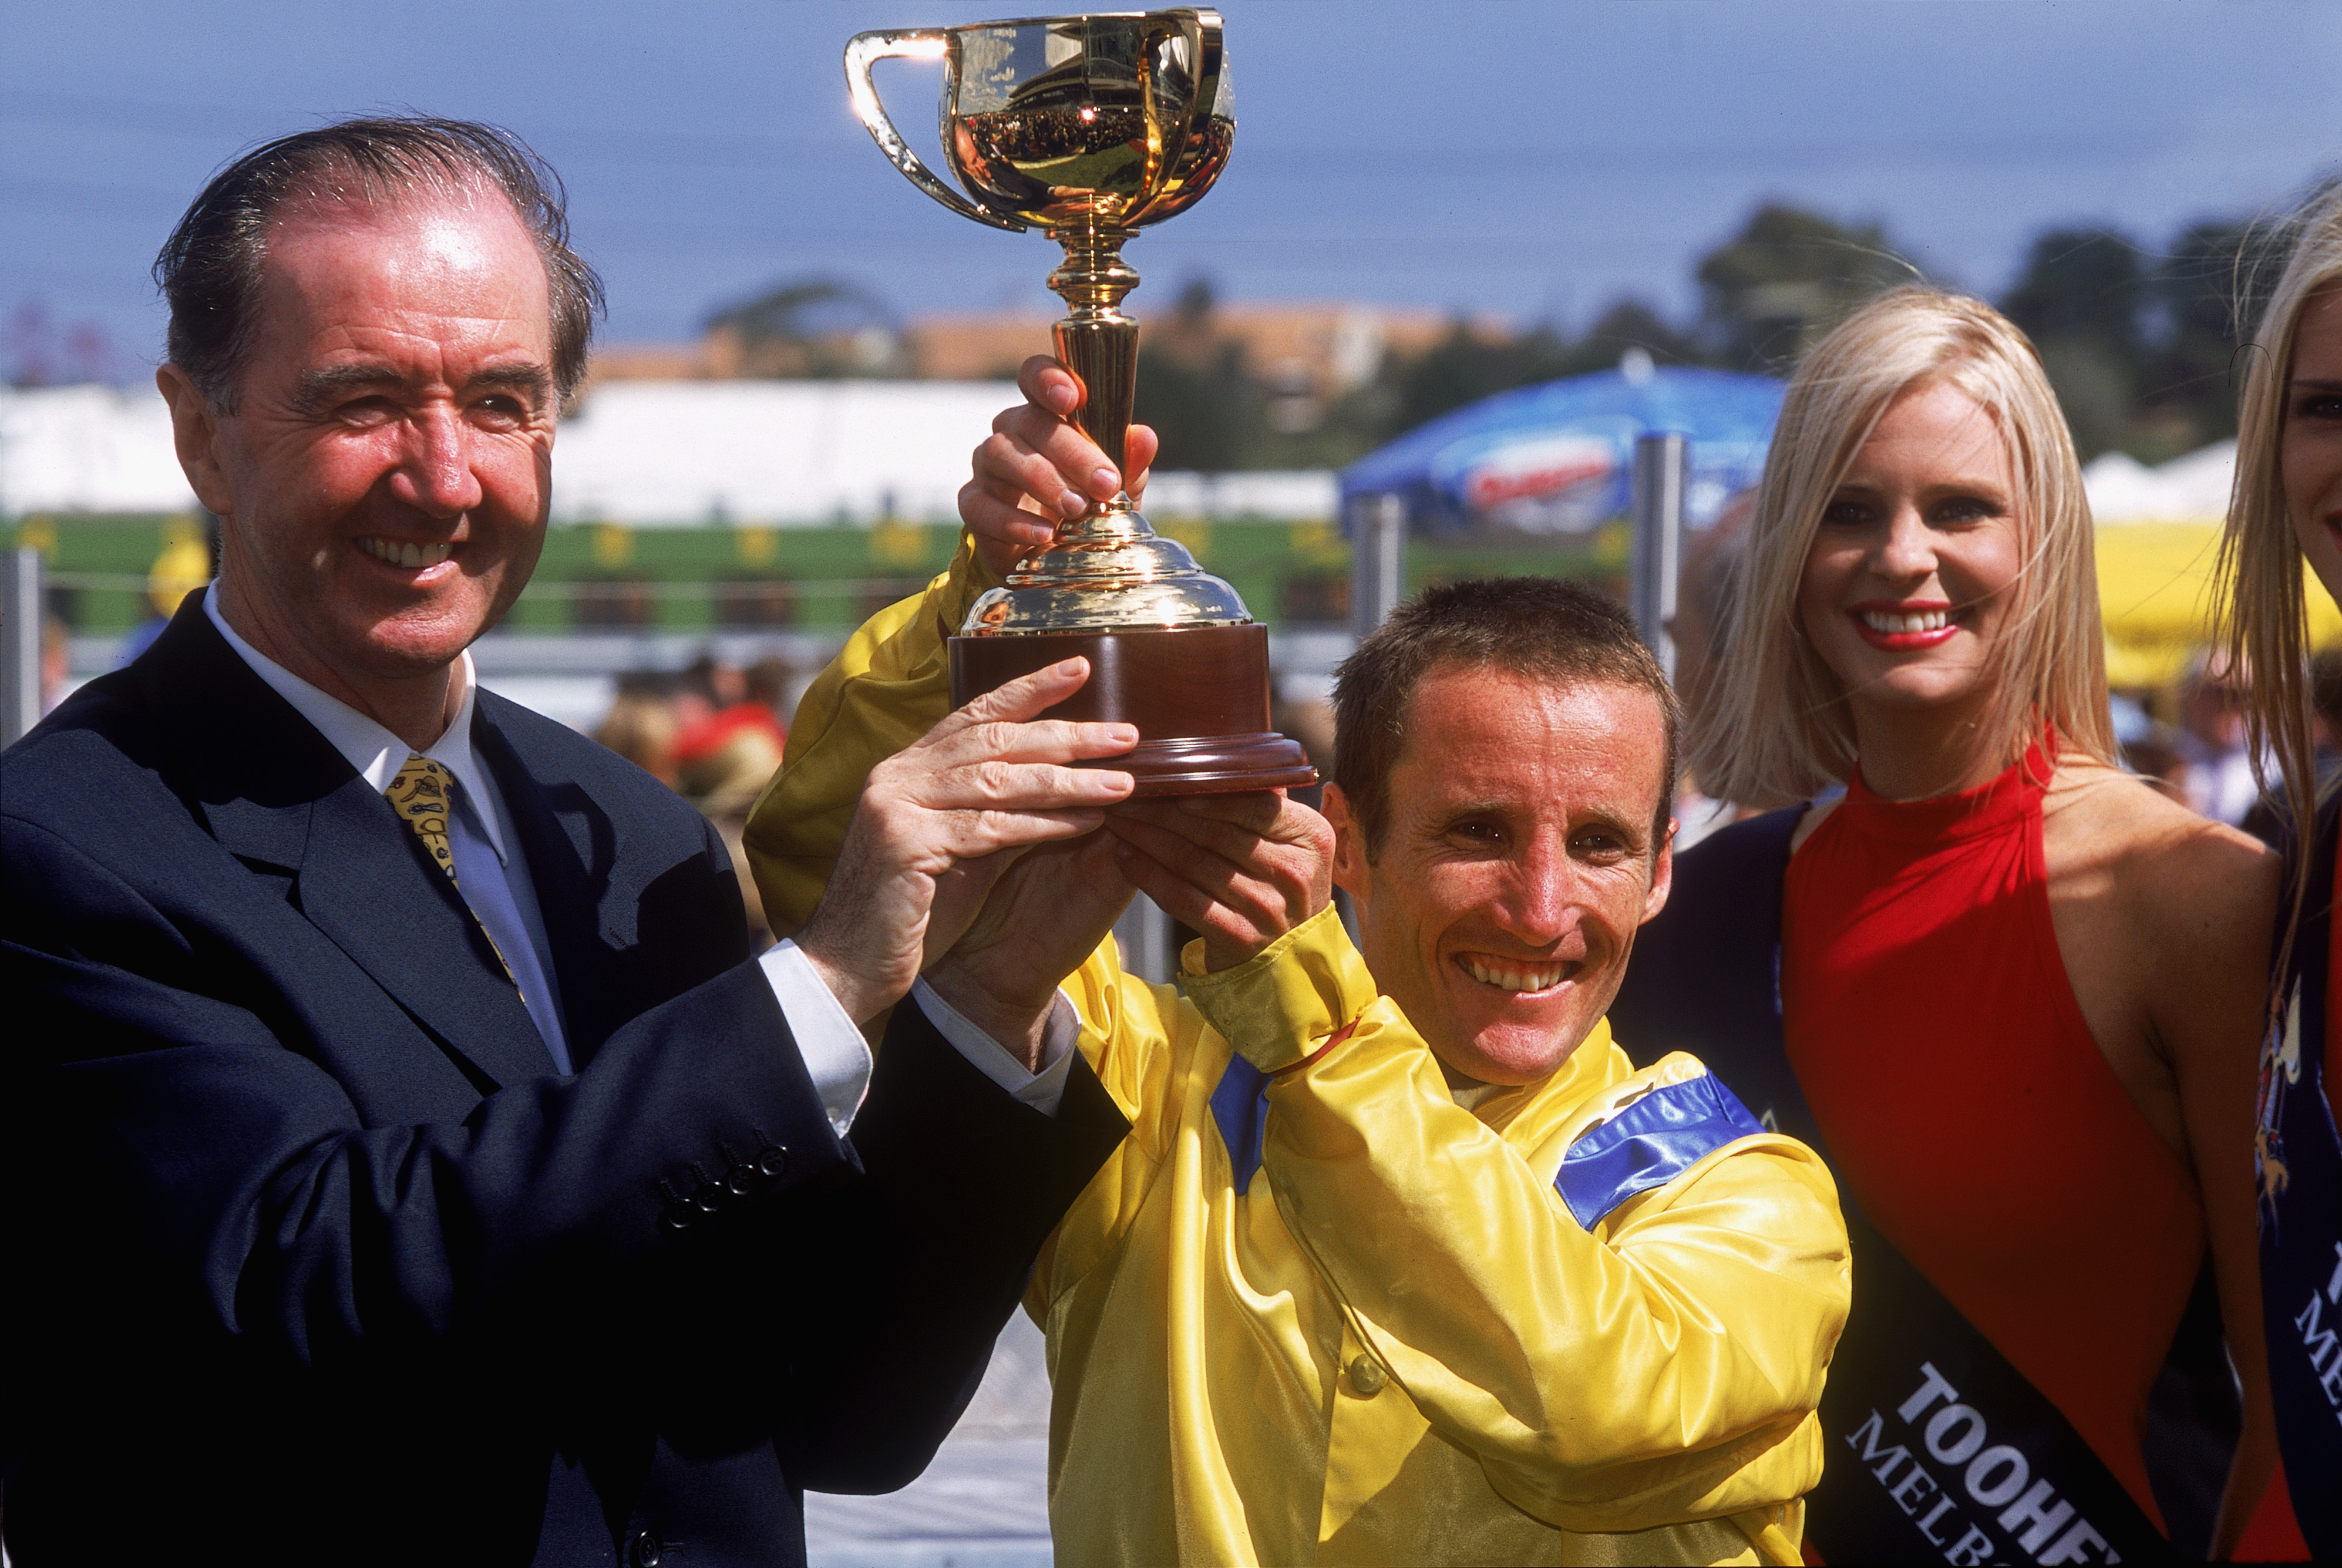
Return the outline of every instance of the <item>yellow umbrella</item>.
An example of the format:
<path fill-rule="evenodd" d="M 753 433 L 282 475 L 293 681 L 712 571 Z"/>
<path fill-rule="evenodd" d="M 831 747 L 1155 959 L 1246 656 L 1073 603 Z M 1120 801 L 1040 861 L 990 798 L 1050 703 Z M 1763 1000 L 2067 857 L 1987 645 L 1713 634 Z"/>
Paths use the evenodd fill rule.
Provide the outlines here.
<path fill-rule="evenodd" d="M 2097 568 L 2106 634 L 2109 683 L 2116 688 L 2158 687 L 2180 679 L 2190 654 L 2212 636 L 2212 580 L 2222 524 L 2217 520 L 2102 524 L 2096 531 Z M 2307 589 L 2310 643 L 2317 647 L 2342 638 L 2342 612 L 2313 576 Z"/>

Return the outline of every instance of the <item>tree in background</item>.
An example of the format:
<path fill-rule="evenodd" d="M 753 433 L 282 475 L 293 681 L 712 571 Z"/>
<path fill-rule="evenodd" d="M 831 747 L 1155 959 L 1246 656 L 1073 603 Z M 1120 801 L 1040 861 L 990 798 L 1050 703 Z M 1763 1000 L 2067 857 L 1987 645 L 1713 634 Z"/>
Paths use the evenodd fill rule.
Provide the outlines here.
<path fill-rule="evenodd" d="M 2237 390 L 2234 358 L 2277 265 L 2275 223 L 2201 220 L 2182 229 L 2161 257 L 2118 230 L 2065 225 L 2037 237 L 2017 278 L 1998 303 L 2037 343 L 2086 460 L 2114 449 L 2156 463 L 2235 434 Z M 1438 346 L 1390 371 L 1388 437 L 1495 392 L 1616 365 L 1628 346 L 1641 346 L 1656 361 L 1779 375 L 1851 310 L 1888 287 L 1925 280 L 1921 268 L 1902 258 L 1881 225 L 1847 223 L 1777 202 L 1758 208 L 1735 235 L 1702 257 L 1695 272 L 1702 300 L 1697 319 L 1678 328 L 1642 301 L 1620 300 L 1575 340 L 1545 323 L 1512 335 L 1460 323 Z"/>
<path fill-rule="evenodd" d="M 2085 459 L 2121 444 L 2136 419 L 2140 381 L 2148 354 L 2142 319 L 2153 275 L 2136 241 L 2106 229 L 2057 229 L 2037 237 L 2020 276 L 2000 303 L 2001 308 L 2034 342 Z"/>
<path fill-rule="evenodd" d="M 1564 365 L 1570 346 L 1552 326 L 1541 324 L 1514 336 L 1460 318 L 1453 323 L 1445 339 L 1402 367 L 1396 378 L 1395 423 L 1399 431 L 1415 427 L 1492 394 L 1571 374 Z"/>
<path fill-rule="evenodd" d="M 1673 327 L 1646 301 L 1626 295 L 1609 305 L 1566 355 L 1559 375 L 1581 375 L 1616 366 L 1629 348 L 1642 348 L 1656 364 L 1701 365 L 1706 360 L 1693 333 Z"/>
<path fill-rule="evenodd" d="M 2275 226 L 2269 223 L 2206 220 L 2186 226 L 2159 257 L 2119 231 L 2081 228 L 2052 230 L 2036 240 L 2021 274 L 2000 305 L 2035 341 L 2085 459 L 2117 449 L 2150 463 L 2163 460 L 2235 434 L 2237 380 L 2235 356 L 2277 264 Z"/>
<path fill-rule="evenodd" d="M 1918 278 L 1918 270 L 1894 252 L 1880 225 L 1848 225 L 1785 204 L 1770 203 L 1756 210 L 1736 236 L 1702 258 L 1696 274 L 1703 303 L 1697 335 L 1708 363 L 1731 370 L 1783 375 L 1824 335 L 1854 308 L 1890 286 Z"/>
<path fill-rule="evenodd" d="M 1573 338 L 1548 323 L 1510 335 L 1459 319 L 1443 342 L 1396 370 L 1389 434 L 1396 434 L 1497 392 L 1615 367 L 1631 347 L 1645 350 L 1656 363 L 1780 373 L 1844 315 L 1885 288 L 1917 276 L 1916 269 L 1896 256 L 1879 225 L 1846 225 L 1817 214 L 1777 203 L 1759 207 L 1735 236 L 1703 258 L 1697 271 L 1703 306 L 1697 322 L 1679 329 L 1645 301 L 1629 296 L 1616 300 L 1580 335 Z"/>
<path fill-rule="evenodd" d="M 2037 342 L 2089 343 L 2114 359 L 2136 359 L 2143 345 L 2139 316 L 2147 297 L 2149 275 L 2136 241 L 2119 233 L 2100 229 L 2058 229 L 2043 234 L 2033 243 L 2024 272 L 2000 303 L 2002 310 Z"/>
<path fill-rule="evenodd" d="M 1209 281 L 1198 278 L 1184 285 L 1170 320 L 1152 325 L 1141 335 L 1135 417 L 1154 427 L 1162 444 L 1156 464 L 1166 469 L 1216 473 L 1259 466 L 1252 448 L 1266 394 L 1250 373 L 1242 344 L 1217 333 L 1212 317 L 1214 296 Z"/>
<path fill-rule="evenodd" d="M 2203 221 L 2182 231 L 2150 282 L 2150 311 L 2160 318 L 2159 341 L 2151 347 L 2141 385 L 2141 424 L 2157 444 L 2179 452 L 2235 432 L 2237 414 L 2237 346 L 2257 313 L 2255 255 L 2266 249 L 2267 228 L 2239 222 Z M 2264 292 L 2272 279 L 2259 275 L 2257 285 Z"/>
<path fill-rule="evenodd" d="M 779 285 L 747 301 L 716 312 L 706 323 L 706 355 L 711 371 L 720 377 L 777 378 L 826 378 L 904 375 L 912 371 L 897 324 L 885 302 L 868 290 L 836 279 L 812 278 Z"/>
<path fill-rule="evenodd" d="M 1656 363 L 1779 371 L 1846 313 L 1882 289 L 1917 275 L 1892 254 L 1881 227 L 1843 225 L 1820 215 L 1774 203 L 1757 210 L 1736 235 L 1699 264 L 1703 309 L 1696 322 L 1677 327 L 1645 300 L 1628 296 L 1613 301 L 1584 333 L 1574 335 L 1548 321 L 1514 331 L 1485 320 L 1456 319 L 1444 338 L 1416 355 L 1387 359 L 1370 384 L 1345 394 L 1307 431 L 1281 430 L 1266 414 L 1277 393 L 1216 322 L 1209 283 L 1190 281 L 1170 319 L 1150 325 L 1140 349 L 1137 417 L 1156 427 L 1163 441 L 1162 466 L 1218 472 L 1235 469 L 1344 465 L 1398 434 L 1499 392 L 1616 367 L 1630 349 L 1642 349 Z"/>
<path fill-rule="evenodd" d="M 1699 365 L 1708 360 L 1693 335 L 1672 327 L 1648 303 L 1628 295 L 1612 302 L 1582 335 L 1573 339 L 1550 324 L 1539 324 L 1513 335 L 1458 319 L 1442 343 L 1397 368 L 1389 414 L 1394 434 L 1415 427 L 1494 394 L 1616 367 L 1629 349 L 1641 348 L 1657 364 Z"/>
<path fill-rule="evenodd" d="M 1924 278 L 1878 223 L 1854 223 L 1776 201 L 1763 205 L 1696 264 L 1697 315 L 1680 325 L 1641 298 L 1618 298 L 1578 335 L 1547 320 L 1516 329 L 1460 315 L 1439 340 L 1412 354 L 1386 353 L 1369 378 L 1330 394 L 1279 385 L 1280 367 L 1256 364 L 1219 315 L 1208 280 L 1188 281 L 1169 317 L 1149 322 L 1140 347 L 1136 414 L 1162 436 L 1161 466 L 1206 472 L 1343 466 L 1401 434 L 1496 393 L 1616 366 L 1631 348 L 1658 363 L 1780 375 L 1845 315 L 1882 290 Z M 2086 460 L 2111 449 L 2158 462 L 2235 433 L 2235 353 L 2274 267 L 2274 223 L 2202 220 L 2181 230 L 2162 256 L 2117 229 L 2066 225 L 2040 235 L 2000 305 L 2038 346 Z M 711 318 L 708 358 L 716 375 L 832 376 L 917 375 L 890 311 L 865 289 L 815 278 L 778 287 Z M 42 375 L 39 355 L 16 355 Z M 1282 416 L 1305 403 L 1306 419 Z"/>

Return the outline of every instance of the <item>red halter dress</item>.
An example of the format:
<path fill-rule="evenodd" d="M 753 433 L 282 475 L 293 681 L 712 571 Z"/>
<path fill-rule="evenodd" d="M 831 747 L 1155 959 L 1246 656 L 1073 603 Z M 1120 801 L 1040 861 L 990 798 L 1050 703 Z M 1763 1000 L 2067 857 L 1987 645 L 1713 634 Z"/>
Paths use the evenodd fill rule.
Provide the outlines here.
<path fill-rule="evenodd" d="M 2140 1444 L 2146 1400 L 2191 1292 L 2206 1243 L 2202 1212 L 2183 1164 L 2150 1128 L 2105 1062 L 2077 1003 L 2052 929 L 2042 832 L 2043 764 L 2037 748 L 2020 765 L 1967 794 L 1902 804 L 1879 799 L 1859 782 L 1790 859 L 1785 884 L 1781 984 L 1787 1053 L 1847 1190 L 1875 1226 L 2051 1402 L 2158 1525 Z"/>

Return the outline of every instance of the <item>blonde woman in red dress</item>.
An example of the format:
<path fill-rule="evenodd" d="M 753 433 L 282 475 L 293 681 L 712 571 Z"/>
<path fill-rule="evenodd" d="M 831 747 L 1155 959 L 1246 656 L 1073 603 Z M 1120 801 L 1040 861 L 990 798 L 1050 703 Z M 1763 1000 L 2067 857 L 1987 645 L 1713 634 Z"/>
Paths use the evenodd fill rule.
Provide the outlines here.
<path fill-rule="evenodd" d="M 1789 387 L 1731 604 L 1715 714 L 1686 760 L 1711 794 L 1743 802 L 1844 795 L 1737 825 L 1680 857 L 1673 902 L 1642 938 L 1613 1023 L 1634 1053 L 1694 1048 L 1759 1112 L 1816 1137 L 1874 1239 L 1868 1297 L 1859 1235 L 1855 1313 L 1831 1376 L 1839 1400 L 1833 1473 L 1814 1498 L 1809 1535 L 1826 1559 L 1919 1550 L 1957 1562 L 2090 1560 L 2117 1540 L 2160 1552 L 2163 1527 L 2143 1442 L 2149 1398 L 2208 1250 L 2242 1390 L 2244 1429 L 2210 1536 L 2214 1556 L 2234 1546 L 2272 1471 L 2247 1147 L 2277 863 L 2248 837 L 2187 813 L 2115 764 L 2089 518 L 2071 440 L 2034 350 L 2014 325 L 1979 301 L 1914 287 L 1873 301 L 1816 347 Z M 1708 1001 L 1756 933 L 1737 1014 Z"/>

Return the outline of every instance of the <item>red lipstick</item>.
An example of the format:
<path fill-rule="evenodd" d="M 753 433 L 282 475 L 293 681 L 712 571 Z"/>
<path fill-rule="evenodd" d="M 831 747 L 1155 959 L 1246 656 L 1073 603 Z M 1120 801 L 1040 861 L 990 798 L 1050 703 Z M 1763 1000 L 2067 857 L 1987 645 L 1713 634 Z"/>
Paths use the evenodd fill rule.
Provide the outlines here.
<path fill-rule="evenodd" d="M 1935 647 L 1949 640 L 1959 629 L 1958 614 L 1947 601 L 1866 601 L 1852 607 L 1847 614 L 1861 637 L 1872 646 L 1889 652 L 1917 651 Z"/>

